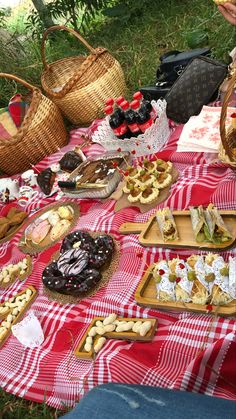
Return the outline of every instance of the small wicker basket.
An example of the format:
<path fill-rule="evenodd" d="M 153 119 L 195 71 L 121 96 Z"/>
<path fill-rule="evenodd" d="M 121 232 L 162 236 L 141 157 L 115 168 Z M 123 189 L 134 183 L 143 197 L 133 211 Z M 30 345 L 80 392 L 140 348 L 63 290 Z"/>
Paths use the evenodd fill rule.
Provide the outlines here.
<path fill-rule="evenodd" d="M 220 121 L 220 127 L 221 143 L 219 151 L 219 159 L 223 162 L 229 164 L 232 168 L 236 169 L 236 134 L 236 130 L 226 129 L 226 124 L 227 112 L 228 104 L 231 96 L 236 85 L 236 66 L 234 66 L 230 74 L 230 78 L 228 88 L 225 95 L 222 107 Z M 233 137 L 231 136 L 235 134 L 235 147 L 232 149 L 232 143 L 228 140 Z"/>
<path fill-rule="evenodd" d="M 46 31 L 43 36 L 41 48 L 42 60 L 44 68 L 41 78 L 42 86 L 47 96 L 56 103 L 63 113 L 73 124 L 80 125 L 88 125 L 95 119 L 102 116 L 105 102 L 108 97 L 117 97 L 126 93 L 126 86 L 123 71 L 118 61 L 104 48 L 92 48 L 82 36 L 76 31 L 65 26 L 53 26 Z M 49 33 L 55 30 L 65 30 L 77 37 L 90 52 L 88 56 L 80 56 L 67 58 L 48 64 L 45 57 L 45 43 Z"/>
<path fill-rule="evenodd" d="M 60 148 L 67 144 L 67 140 L 68 136 L 66 131 L 61 113 L 54 103 L 42 94 L 40 90 L 23 80 L 13 75 L 4 73 L 0 73 L 0 77 L 10 79 L 21 84 L 31 91 L 32 94 L 29 107 L 22 124 L 18 130 L 17 134 L 9 138 L 0 138 L 0 168 L 1 172 L 11 175 L 23 172 L 28 169 L 33 165 L 39 162 L 42 158 L 55 152 Z"/>

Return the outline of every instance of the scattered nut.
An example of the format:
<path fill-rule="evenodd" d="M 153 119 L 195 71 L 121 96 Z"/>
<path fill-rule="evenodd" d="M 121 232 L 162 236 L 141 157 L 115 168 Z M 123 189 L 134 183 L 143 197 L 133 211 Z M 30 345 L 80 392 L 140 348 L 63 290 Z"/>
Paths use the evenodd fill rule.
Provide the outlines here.
<path fill-rule="evenodd" d="M 86 339 L 86 343 L 92 344 L 93 340 L 91 336 L 88 336 Z"/>
<path fill-rule="evenodd" d="M 99 320 L 97 321 L 96 322 L 96 326 L 99 327 L 103 327 L 103 322 Z"/>

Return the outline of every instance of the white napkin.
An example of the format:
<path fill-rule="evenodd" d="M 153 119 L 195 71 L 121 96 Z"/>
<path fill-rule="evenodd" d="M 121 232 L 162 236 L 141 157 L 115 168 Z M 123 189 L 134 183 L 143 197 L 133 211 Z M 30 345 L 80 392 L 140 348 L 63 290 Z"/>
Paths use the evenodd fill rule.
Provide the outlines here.
<path fill-rule="evenodd" d="M 192 116 L 186 124 L 185 124 L 179 139 L 178 141 L 177 152 L 199 152 L 218 153 L 219 146 L 221 141 L 220 132 L 220 123 L 221 107 L 215 107 L 203 106 L 202 110 L 200 114 L 196 116 Z M 226 127 L 230 126 L 230 115 L 236 110 L 233 108 L 228 108 L 227 111 Z"/>
<path fill-rule="evenodd" d="M 32 310 L 30 311 L 29 311 L 27 316 L 20 322 L 14 325 L 13 325 L 11 329 L 13 334 L 23 346 L 30 348 L 34 348 L 39 346 L 43 343 L 44 339 L 44 334 L 39 321 Z"/>

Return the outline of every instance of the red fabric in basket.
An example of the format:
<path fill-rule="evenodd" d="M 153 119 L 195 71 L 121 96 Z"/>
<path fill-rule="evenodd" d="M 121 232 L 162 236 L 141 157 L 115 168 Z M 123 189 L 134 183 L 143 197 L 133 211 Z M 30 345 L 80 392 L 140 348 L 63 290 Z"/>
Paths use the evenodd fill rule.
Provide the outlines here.
<path fill-rule="evenodd" d="M 187 249 L 177 251 L 158 248 L 144 248 L 139 244 L 137 235 L 123 236 L 119 234 L 119 226 L 126 221 L 145 222 L 156 209 L 142 215 L 134 206 L 114 214 L 113 210 L 115 202 L 111 200 L 105 202 L 80 200 L 81 215 L 75 229 L 82 228 L 91 231 L 101 231 L 113 234 L 120 244 L 121 254 L 118 270 L 113 275 L 108 284 L 94 296 L 73 305 L 61 305 L 55 301 L 50 301 L 44 292 L 41 279 L 42 271 L 54 252 L 59 248 L 58 244 L 34 257 L 34 271 L 24 283 L 15 283 L 7 290 L 1 290 L 0 302 L 32 283 L 37 289 L 38 296 L 32 307 L 44 330 L 45 340 L 40 348 L 32 349 L 24 349 L 12 335 L 0 350 L 0 385 L 6 391 L 21 397 L 39 402 L 44 402 L 56 408 L 71 406 L 88 391 L 95 386 L 107 382 L 136 383 L 202 393 L 236 400 L 236 376 L 235 371 L 236 319 L 212 318 L 211 314 L 176 313 L 139 307 L 134 300 L 134 293 L 146 267 L 161 257 L 189 256 L 192 252 Z M 171 194 L 160 207 L 168 205 L 174 209 L 185 209 L 192 205 L 206 204 L 212 202 L 222 209 L 236 209 L 236 177 L 232 169 L 220 163 L 210 162 L 214 156 L 201 153 L 176 153 L 176 146 L 181 130 L 180 125 L 175 130 L 163 150 L 158 153 L 159 157 L 173 162 L 180 172 L 179 180 L 172 186 Z M 152 317 L 158 319 L 158 328 L 152 343 L 144 343 L 109 340 L 94 362 L 76 359 L 73 355 L 73 349 L 78 343 L 94 316 L 104 316 L 116 311 L 120 316 L 135 317 Z M 24 257 L 17 246 L 22 230 L 13 239 L 0 246 L 1 266 L 18 260 Z M 46 158 L 35 167 L 40 170 L 59 160 L 65 152 L 71 149 L 82 140 L 80 136 L 88 131 L 80 129 L 72 132 L 70 144 L 53 155 Z M 44 207 L 55 200 L 55 196 L 49 198 L 41 197 L 26 206 L 28 213 Z M 85 149 L 87 156 L 95 156 L 104 152 L 100 145 L 93 145 Z M 236 254 L 234 249 L 223 253 L 224 258 Z M 96 129 L 96 122 L 90 129 Z"/>

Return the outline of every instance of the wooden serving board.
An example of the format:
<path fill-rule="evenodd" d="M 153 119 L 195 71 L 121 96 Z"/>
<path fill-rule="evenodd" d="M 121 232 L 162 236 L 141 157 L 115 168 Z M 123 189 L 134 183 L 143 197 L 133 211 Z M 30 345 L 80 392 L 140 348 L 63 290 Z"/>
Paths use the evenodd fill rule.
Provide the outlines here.
<path fill-rule="evenodd" d="M 175 183 L 178 178 L 179 174 L 178 170 L 173 167 L 171 173 L 172 177 L 172 181 L 170 185 L 163 189 L 161 189 L 159 195 L 152 203 L 148 204 L 143 204 L 139 202 L 133 203 L 131 203 L 128 199 L 128 194 L 124 193 L 123 190 L 123 186 L 124 188 L 126 182 L 124 181 L 119 184 L 121 185 L 118 185 L 118 189 L 111 195 L 110 199 L 114 199 L 117 201 L 114 208 L 114 211 L 117 212 L 124 208 L 131 207 L 135 207 L 139 208 L 141 213 L 145 213 L 154 208 L 159 204 L 167 199 L 170 194 L 170 191 L 173 183 Z"/>
<path fill-rule="evenodd" d="M 157 326 L 157 320 L 152 318 L 117 318 L 116 320 L 129 322 L 130 321 L 151 321 L 153 327 L 149 331 L 145 336 L 141 336 L 138 334 L 131 331 L 123 332 L 106 332 L 103 336 L 109 339 L 125 340 L 130 341 L 136 341 L 147 342 L 152 341 L 153 337 L 154 337 Z M 95 326 L 95 325 L 98 320 L 103 321 L 106 317 L 95 317 L 90 324 L 90 325 L 83 336 L 79 344 L 76 348 L 74 352 L 76 357 L 83 359 L 89 360 L 93 359 L 96 354 L 94 353 L 93 348 L 90 352 L 86 352 L 84 349 L 85 342 L 89 332 L 91 328 Z M 94 343 L 98 340 L 101 336 L 95 336 Z"/>
<path fill-rule="evenodd" d="M 76 203 L 69 201 L 63 202 L 47 206 L 41 211 L 37 212 L 33 217 L 29 219 L 25 229 L 20 239 L 19 246 L 21 251 L 27 254 L 31 254 L 33 255 L 45 250 L 53 245 L 67 235 L 70 231 L 75 225 L 78 219 L 79 215 L 79 207 Z M 71 207 L 74 213 L 73 218 L 66 232 L 59 236 L 56 240 L 52 241 L 50 237 L 50 231 L 44 239 L 38 244 L 33 243 L 31 240 L 27 240 L 25 234 L 27 228 L 39 218 L 40 218 L 45 214 L 50 211 L 55 211 L 62 206 L 67 206 Z"/>
<path fill-rule="evenodd" d="M 121 225 L 119 231 L 123 234 L 139 234 L 139 242 L 144 246 L 159 246 L 165 248 L 195 248 L 205 250 L 213 250 L 222 251 L 230 248 L 236 246 L 236 211 L 232 210 L 221 210 L 220 213 L 233 238 L 229 241 L 221 244 L 217 244 L 206 242 L 199 243 L 195 241 L 191 220 L 190 211 L 186 210 L 181 211 L 173 211 L 172 213 L 174 217 L 179 236 L 179 240 L 163 242 L 163 241 L 155 215 L 151 216 L 149 220 L 145 223 L 125 223 Z"/>
<path fill-rule="evenodd" d="M 2 282 L 0 282 L 0 288 L 4 288 L 5 289 L 12 285 L 12 284 L 18 280 L 21 281 L 23 281 L 31 274 L 33 266 L 32 259 L 29 255 L 26 255 L 26 258 L 28 263 L 28 267 L 24 274 L 22 275 L 18 275 L 14 276 L 12 280 L 5 284 Z M 6 265 L 5 266 L 5 267 L 9 265 L 10 264 Z"/>
<path fill-rule="evenodd" d="M 25 289 L 18 293 L 15 297 L 17 297 L 25 293 L 27 289 L 30 289 L 33 293 L 30 298 L 30 299 L 27 303 L 22 309 L 15 319 L 12 323 L 12 326 L 20 321 L 21 319 L 37 297 L 37 290 L 32 286 L 30 285 L 25 288 Z M 9 329 L 5 336 L 0 340 L 0 348 L 2 347 L 5 342 L 11 334 L 11 329 Z M 6 318 L 8 314 L 11 314 L 11 308 L 9 308 L 9 312 L 5 315 L 4 314 L 4 318 Z M 1 303 L 0 306 L 2 305 Z"/>
<path fill-rule="evenodd" d="M 208 313 L 207 305 L 203 305 L 191 303 L 173 302 L 162 302 L 157 299 L 156 283 L 151 272 L 153 268 L 153 265 L 150 265 L 146 272 L 143 276 L 139 284 L 135 293 L 135 299 L 138 304 L 145 307 L 149 307 L 158 309 L 162 309 L 180 311 L 185 311 L 203 313 Z M 225 306 L 216 306 L 212 305 L 212 309 L 211 313 L 216 313 L 222 316 L 231 316 L 236 314 L 236 299 Z"/>

